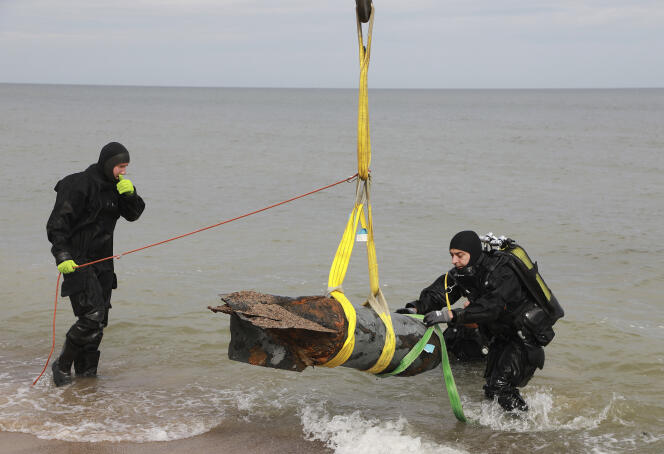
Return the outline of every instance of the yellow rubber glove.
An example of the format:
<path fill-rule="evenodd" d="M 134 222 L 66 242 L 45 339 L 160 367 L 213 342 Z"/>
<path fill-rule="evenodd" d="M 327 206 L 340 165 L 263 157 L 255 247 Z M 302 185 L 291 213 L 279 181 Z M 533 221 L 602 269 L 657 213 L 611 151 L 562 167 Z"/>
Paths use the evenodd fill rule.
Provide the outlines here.
<path fill-rule="evenodd" d="M 66 260 L 57 265 L 58 271 L 63 274 L 68 274 L 74 272 L 76 268 L 78 265 L 72 260 Z"/>
<path fill-rule="evenodd" d="M 127 193 L 128 194 L 133 194 L 134 192 L 134 187 L 132 183 L 129 179 L 125 179 L 123 175 L 118 175 L 119 182 L 117 184 L 117 189 L 120 195 Z"/>

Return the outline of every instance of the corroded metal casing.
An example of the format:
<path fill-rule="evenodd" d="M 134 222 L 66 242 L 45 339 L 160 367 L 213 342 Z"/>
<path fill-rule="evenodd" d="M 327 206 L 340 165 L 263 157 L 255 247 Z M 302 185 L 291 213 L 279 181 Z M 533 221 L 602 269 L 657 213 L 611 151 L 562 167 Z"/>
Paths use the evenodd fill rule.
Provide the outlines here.
<path fill-rule="evenodd" d="M 231 340 L 228 353 L 230 359 L 256 365 L 287 370 L 301 371 L 308 366 L 321 366 L 333 358 L 341 349 L 347 337 L 348 323 L 341 304 L 331 297 L 319 296 L 305 296 L 294 298 L 263 294 L 251 291 L 242 291 L 220 296 L 224 305 L 209 309 L 215 312 L 223 312 L 231 315 Z M 370 307 L 355 306 L 357 317 L 355 332 L 355 347 L 352 354 L 343 366 L 363 370 L 371 368 L 379 358 L 385 342 L 385 324 Z M 389 372 L 397 367 L 403 358 L 422 337 L 427 329 L 421 322 L 405 315 L 391 314 L 396 340 L 395 353 L 389 365 L 383 372 Z M 434 368 L 441 362 L 440 339 L 433 335 L 429 342 L 433 348 L 425 349 L 400 376 L 411 376 Z"/>

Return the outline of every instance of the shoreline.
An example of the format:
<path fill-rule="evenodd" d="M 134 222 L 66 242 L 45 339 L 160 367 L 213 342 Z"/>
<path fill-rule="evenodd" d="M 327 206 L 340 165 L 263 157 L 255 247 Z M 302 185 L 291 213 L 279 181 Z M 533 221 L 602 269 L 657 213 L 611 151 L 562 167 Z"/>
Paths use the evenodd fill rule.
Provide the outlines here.
<path fill-rule="evenodd" d="M 169 441 L 135 442 L 126 441 L 118 442 L 103 441 L 99 442 L 79 442 L 50 439 L 42 439 L 30 433 L 0 431 L 0 451 L 4 454 L 30 454 L 38 452 L 44 454 L 175 454 L 193 452 L 201 454 L 211 452 L 236 453 L 262 453 L 267 452 L 308 453 L 312 452 L 333 453 L 323 442 L 305 440 L 301 437 L 293 437 L 292 430 L 275 430 L 276 428 L 262 434 L 260 430 L 247 430 L 251 425 L 232 424 L 232 426 L 224 425 L 217 426 L 209 432 L 188 438 Z"/>

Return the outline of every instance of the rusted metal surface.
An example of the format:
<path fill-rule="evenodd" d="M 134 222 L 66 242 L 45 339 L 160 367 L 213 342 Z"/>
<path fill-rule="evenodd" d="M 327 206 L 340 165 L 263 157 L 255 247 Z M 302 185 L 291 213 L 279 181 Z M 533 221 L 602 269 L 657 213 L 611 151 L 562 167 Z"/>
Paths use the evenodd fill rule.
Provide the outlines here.
<path fill-rule="evenodd" d="M 214 312 L 222 312 L 231 315 L 231 340 L 228 353 L 230 359 L 260 366 L 299 371 L 309 366 L 321 366 L 334 357 L 342 347 L 347 336 L 348 324 L 342 307 L 334 298 L 322 296 L 306 296 L 294 298 L 264 294 L 251 291 L 243 291 L 221 295 L 222 306 L 208 308 Z M 343 366 L 363 370 L 368 369 L 375 364 L 382 351 L 385 339 L 385 327 L 382 321 L 371 308 L 356 305 L 357 321 L 355 332 L 355 350 Z M 426 329 L 422 323 L 407 316 L 399 314 L 391 314 L 396 340 L 395 355 L 384 373 L 397 367 L 401 360 L 422 337 Z M 441 361 L 440 344 L 436 336 L 432 336 L 429 342 L 435 349 L 430 353 L 424 352 L 404 371 L 398 376 L 412 376 L 436 367 Z"/>

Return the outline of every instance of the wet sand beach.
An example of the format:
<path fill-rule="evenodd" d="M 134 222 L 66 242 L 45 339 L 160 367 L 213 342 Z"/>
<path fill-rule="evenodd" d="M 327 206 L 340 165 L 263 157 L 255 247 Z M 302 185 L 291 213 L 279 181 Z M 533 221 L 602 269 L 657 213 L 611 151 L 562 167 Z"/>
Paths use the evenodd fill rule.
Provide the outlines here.
<path fill-rule="evenodd" d="M 189 438 L 170 441 L 138 443 L 132 442 L 76 442 L 40 439 L 31 434 L 6 432 L 0 432 L 0 451 L 4 454 L 31 454 L 35 453 L 48 454 L 159 454 L 203 453 L 220 452 L 231 454 L 236 453 L 258 453 L 273 452 L 288 453 L 333 452 L 321 442 L 304 440 L 299 437 L 294 437 L 290 429 L 266 431 L 262 437 L 254 429 L 248 430 L 248 425 L 231 425 L 225 424 L 203 434 Z"/>

